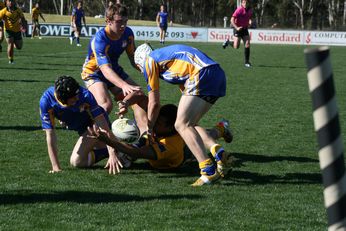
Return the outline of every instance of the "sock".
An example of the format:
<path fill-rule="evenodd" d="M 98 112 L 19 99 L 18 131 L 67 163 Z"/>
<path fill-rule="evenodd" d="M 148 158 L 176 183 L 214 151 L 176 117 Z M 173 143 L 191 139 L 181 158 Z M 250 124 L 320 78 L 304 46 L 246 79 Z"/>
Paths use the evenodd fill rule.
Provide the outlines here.
<path fill-rule="evenodd" d="M 76 37 L 76 41 L 78 45 L 80 42 L 79 37 Z"/>
<path fill-rule="evenodd" d="M 74 31 L 72 31 L 70 37 L 72 37 L 74 40 L 75 35 L 74 37 Z"/>
<path fill-rule="evenodd" d="M 210 158 L 208 158 L 208 159 L 204 161 L 199 163 L 199 168 L 201 169 L 200 173 L 202 174 L 200 175 L 206 175 L 211 176 L 209 175 L 214 175 L 216 170 L 215 166 Z"/>
<path fill-rule="evenodd" d="M 245 48 L 244 52 L 245 51 L 244 53 L 245 57 L 245 63 L 249 63 L 250 51 L 250 47 L 246 48 Z"/>
<path fill-rule="evenodd" d="M 108 150 L 107 148 L 102 148 L 104 149 L 97 149 L 92 151 L 92 152 L 94 155 L 94 163 L 96 163 L 104 159 L 109 157 Z"/>
<path fill-rule="evenodd" d="M 216 161 L 220 161 L 222 156 L 221 156 L 224 151 L 223 147 L 219 144 L 214 144 L 210 149 L 211 154 L 212 154 Z"/>

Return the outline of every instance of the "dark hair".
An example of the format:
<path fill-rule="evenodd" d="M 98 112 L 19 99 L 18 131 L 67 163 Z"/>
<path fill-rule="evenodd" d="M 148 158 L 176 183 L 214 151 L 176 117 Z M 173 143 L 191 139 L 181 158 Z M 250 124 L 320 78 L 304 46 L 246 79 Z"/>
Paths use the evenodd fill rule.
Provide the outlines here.
<path fill-rule="evenodd" d="M 176 120 L 177 114 L 177 106 L 176 106 L 173 104 L 166 104 L 160 108 L 159 116 L 165 118 L 166 125 L 169 127 L 173 127 L 175 130 L 174 125 Z"/>
<path fill-rule="evenodd" d="M 80 87 L 78 83 L 75 79 L 70 76 L 61 76 L 56 79 L 54 87 L 55 87 L 55 92 L 57 99 L 63 103 L 64 104 L 66 104 L 68 99 L 78 95 L 79 91 L 79 87 Z"/>
<path fill-rule="evenodd" d="M 106 19 L 111 20 L 113 20 L 115 15 L 118 15 L 123 17 L 127 17 L 128 15 L 128 11 L 126 6 L 121 4 L 113 4 L 109 6 L 106 11 Z"/>

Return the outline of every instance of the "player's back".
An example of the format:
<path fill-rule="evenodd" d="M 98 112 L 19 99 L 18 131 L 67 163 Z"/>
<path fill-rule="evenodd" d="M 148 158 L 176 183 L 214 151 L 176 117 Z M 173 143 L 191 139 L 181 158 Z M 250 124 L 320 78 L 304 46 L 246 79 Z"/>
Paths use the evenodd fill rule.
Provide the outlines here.
<path fill-rule="evenodd" d="M 184 62 L 187 62 L 195 66 L 195 68 L 200 69 L 208 66 L 217 64 L 216 62 L 211 59 L 211 58 L 201 51 L 195 48 L 185 45 L 179 44 L 175 44 L 177 45 L 172 45 L 161 48 L 153 51 L 150 55 L 157 63 L 172 61 L 176 60 L 180 60 Z"/>

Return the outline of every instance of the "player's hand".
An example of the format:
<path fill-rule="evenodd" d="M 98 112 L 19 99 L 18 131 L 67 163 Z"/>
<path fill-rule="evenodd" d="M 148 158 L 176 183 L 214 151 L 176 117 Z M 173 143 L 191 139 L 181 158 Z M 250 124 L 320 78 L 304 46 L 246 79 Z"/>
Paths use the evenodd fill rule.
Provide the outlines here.
<path fill-rule="evenodd" d="M 239 31 L 244 27 L 237 27 L 236 30 Z"/>
<path fill-rule="evenodd" d="M 118 118 L 123 118 L 123 117 L 128 111 L 128 107 L 129 105 L 127 101 L 118 101 L 118 107 L 119 111 L 116 114 L 120 117 Z"/>
<path fill-rule="evenodd" d="M 125 83 L 127 84 L 125 84 L 121 87 L 123 92 L 124 97 L 125 96 L 135 91 L 137 91 L 141 90 L 141 87 L 140 86 L 136 86 L 132 85 Z"/>
<path fill-rule="evenodd" d="M 58 168 L 54 168 L 48 172 L 51 174 L 57 173 L 62 171 L 62 169 Z"/>
<path fill-rule="evenodd" d="M 88 131 L 87 137 L 97 139 L 107 144 L 108 143 L 110 143 L 110 138 L 106 130 L 103 129 L 99 127 L 95 124 L 91 127 L 87 127 Z"/>
<path fill-rule="evenodd" d="M 119 173 L 120 173 L 120 168 L 123 168 L 123 166 L 119 159 L 118 159 L 116 155 L 109 155 L 109 158 L 105 167 L 106 168 L 108 168 L 109 174 L 114 174 L 112 175 Z"/>

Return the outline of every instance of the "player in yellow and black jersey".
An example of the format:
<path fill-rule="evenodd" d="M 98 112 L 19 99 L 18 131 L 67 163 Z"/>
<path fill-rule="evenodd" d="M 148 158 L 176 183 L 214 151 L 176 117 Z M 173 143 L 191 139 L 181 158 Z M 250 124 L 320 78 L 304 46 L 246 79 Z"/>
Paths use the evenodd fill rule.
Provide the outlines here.
<path fill-rule="evenodd" d="M 150 165 L 155 169 L 163 170 L 179 168 L 186 160 L 193 158 L 193 156 L 182 138 L 176 130 L 174 126 L 177 115 L 177 107 L 172 104 L 166 104 L 160 108 L 160 111 L 153 130 L 154 133 L 153 140 L 149 140 L 145 135 L 141 137 L 137 143 L 129 144 L 119 141 L 114 135 L 96 127 L 89 129 L 89 133 L 96 137 L 107 144 L 113 147 L 118 151 L 120 159 L 124 167 L 128 167 L 134 159 L 147 159 Z M 223 119 L 222 123 L 218 123 L 214 128 L 208 130 L 208 133 L 214 140 L 223 137 L 226 143 L 231 143 L 233 139 L 233 136 L 228 123 L 226 125 Z M 227 172 L 232 167 L 229 165 Z"/>
<path fill-rule="evenodd" d="M 8 46 L 7 52 L 10 64 L 13 64 L 14 48 L 21 49 L 23 45 L 23 42 L 21 32 L 21 27 L 22 23 L 26 22 L 25 18 L 21 9 L 17 7 L 16 1 L 14 0 L 6 0 L 6 7 L 0 11 L 0 20 L 4 21 L 6 39 Z"/>
<path fill-rule="evenodd" d="M 4 38 L 4 25 L 2 20 L 0 20 L 0 52 L 2 52 L 2 47 L 1 45 Z M 1 11 L 4 7 L 5 9 L 5 3 L 1 0 L 0 1 L 0 9 Z"/>
<path fill-rule="evenodd" d="M 34 38 L 36 34 L 41 40 L 40 34 L 40 31 L 39 16 L 41 17 L 44 22 L 45 22 L 45 19 L 42 14 L 40 10 L 39 3 L 36 3 L 34 8 L 32 10 L 32 34 L 31 38 Z"/>

